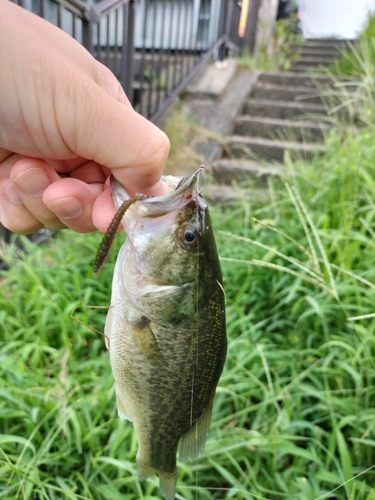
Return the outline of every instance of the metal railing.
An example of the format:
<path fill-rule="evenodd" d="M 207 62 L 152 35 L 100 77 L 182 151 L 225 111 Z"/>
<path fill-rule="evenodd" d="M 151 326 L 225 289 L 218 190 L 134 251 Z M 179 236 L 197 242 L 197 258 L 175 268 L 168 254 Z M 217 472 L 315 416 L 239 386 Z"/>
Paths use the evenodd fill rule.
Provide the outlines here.
<path fill-rule="evenodd" d="M 80 0 L 14 0 L 19 4 L 58 26 L 82 43 L 93 56 L 109 68 L 119 80 L 135 109 L 152 121 L 156 121 L 180 92 L 202 67 L 213 55 L 223 60 L 228 50 L 240 52 L 245 39 L 238 37 L 238 30 L 241 8 L 241 3 L 233 0 L 103 0 L 96 3 L 86 3 Z"/>
<path fill-rule="evenodd" d="M 158 120 L 175 98 L 211 57 L 224 59 L 229 51 L 241 52 L 245 39 L 238 36 L 241 2 L 232 0 L 102 0 L 97 3 L 84 2 L 80 0 L 12 0 L 18 4 L 61 28 L 86 47 L 91 54 L 113 72 L 120 82 L 134 108 L 144 116 L 152 121 Z M 9 232 L 0 225 L 0 239 L 9 240 Z M 256 26 L 254 8 L 249 13 L 248 25 Z"/>

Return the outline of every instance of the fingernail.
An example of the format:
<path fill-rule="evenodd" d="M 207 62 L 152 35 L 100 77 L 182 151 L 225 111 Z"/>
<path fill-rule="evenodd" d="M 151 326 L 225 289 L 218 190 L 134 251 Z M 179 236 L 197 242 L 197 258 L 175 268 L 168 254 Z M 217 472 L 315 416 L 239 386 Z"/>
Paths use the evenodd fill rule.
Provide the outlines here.
<path fill-rule="evenodd" d="M 28 196 L 32 198 L 39 198 L 43 195 L 44 191 L 51 183 L 51 182 L 43 168 L 32 168 L 22 172 L 15 177 L 14 180 L 22 191 Z"/>
<path fill-rule="evenodd" d="M 6 198 L 13 204 L 18 205 L 23 204 L 23 202 L 11 182 L 3 189 L 3 192 Z"/>
<path fill-rule="evenodd" d="M 81 202 L 73 197 L 63 198 L 50 202 L 47 206 L 50 210 L 54 212 L 60 219 L 65 219 L 69 220 L 72 219 L 76 219 L 83 211 L 83 206 Z"/>

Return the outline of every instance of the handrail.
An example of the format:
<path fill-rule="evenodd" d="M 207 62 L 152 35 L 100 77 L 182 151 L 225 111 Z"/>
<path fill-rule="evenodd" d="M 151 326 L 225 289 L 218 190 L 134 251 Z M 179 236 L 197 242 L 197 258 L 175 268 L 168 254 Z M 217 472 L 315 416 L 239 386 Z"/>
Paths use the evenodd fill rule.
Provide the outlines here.
<path fill-rule="evenodd" d="M 29 8 L 47 19 L 56 19 L 55 23 L 74 37 L 97 59 L 111 70 L 118 79 L 136 110 L 153 121 L 157 120 L 177 95 L 210 57 L 225 58 L 229 51 L 241 52 L 245 40 L 238 34 L 239 22 L 242 11 L 242 4 L 236 0 L 194 0 L 190 2 L 183 2 L 159 0 L 101 0 L 96 4 L 79 0 L 12 0 Z M 252 25 L 252 32 L 257 28 L 253 18 L 257 17 L 260 0 L 254 0 L 254 7 L 248 15 L 248 26 Z M 137 17 L 134 11 L 137 3 Z"/>
<path fill-rule="evenodd" d="M 95 12 L 99 18 L 98 20 L 99 20 L 110 13 L 111 11 L 116 9 L 122 5 L 127 3 L 130 1 L 128 0 L 101 0 L 101 1 L 94 5 L 90 6 Z"/>
<path fill-rule="evenodd" d="M 96 4 L 92 5 L 89 4 L 80 0 L 53 0 L 53 2 L 57 4 L 61 7 L 66 9 L 72 13 L 77 16 L 82 20 L 85 20 L 91 23 L 97 23 L 112 11 L 116 9 L 122 5 L 128 3 L 130 0 L 102 0 Z"/>
<path fill-rule="evenodd" d="M 152 121 L 158 120 L 168 107 L 193 77 L 213 55 L 217 58 L 224 58 L 231 51 L 240 52 L 245 40 L 238 36 L 238 27 L 242 4 L 236 0 L 193 0 L 193 2 L 183 2 L 159 0 L 102 0 L 93 5 L 80 0 L 12 0 L 22 6 L 26 6 L 39 15 L 53 21 L 84 45 L 89 52 L 115 74 L 136 111 Z M 260 0 L 253 0 L 247 24 L 255 31 Z M 3 232 L 0 224 L 0 239 L 9 240 L 9 231 Z M 135 16 L 135 4 L 137 4 L 137 20 Z"/>
<path fill-rule="evenodd" d="M 55 0 L 58 4 L 69 9 L 72 6 L 76 8 L 82 15 L 83 16 L 88 6 L 87 4 L 82 1 L 78 0 L 71 0 L 67 1 Z"/>
<path fill-rule="evenodd" d="M 60 8 L 68 10 L 70 12 L 81 19 L 82 21 L 85 17 L 85 13 L 87 10 L 89 6 L 85 3 L 79 0 L 70 0 L 66 1 L 62 0 L 54 0 L 54 3 L 58 4 Z M 20 5 L 23 6 L 23 2 L 21 1 Z"/>

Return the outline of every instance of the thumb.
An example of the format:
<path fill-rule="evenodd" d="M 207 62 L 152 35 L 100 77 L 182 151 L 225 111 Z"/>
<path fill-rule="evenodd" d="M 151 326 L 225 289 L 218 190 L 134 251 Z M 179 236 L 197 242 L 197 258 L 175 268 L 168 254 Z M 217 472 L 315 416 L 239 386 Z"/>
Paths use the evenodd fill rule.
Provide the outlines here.
<path fill-rule="evenodd" d="M 76 86 L 73 105 L 69 113 L 60 109 L 56 116 L 64 116 L 65 120 L 59 126 L 64 139 L 69 148 L 79 156 L 95 161 L 111 169 L 115 177 L 123 184 L 130 194 L 141 192 L 151 195 L 161 194 L 161 174 L 169 152 L 169 141 L 166 135 L 156 126 L 136 112 L 124 99 L 120 101 L 109 94 L 95 82 L 91 80 L 85 85 Z"/>

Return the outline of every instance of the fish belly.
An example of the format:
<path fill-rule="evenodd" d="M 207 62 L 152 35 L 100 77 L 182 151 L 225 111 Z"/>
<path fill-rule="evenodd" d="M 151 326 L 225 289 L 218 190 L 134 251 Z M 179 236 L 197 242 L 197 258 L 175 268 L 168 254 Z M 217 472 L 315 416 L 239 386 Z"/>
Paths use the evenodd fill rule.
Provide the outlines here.
<path fill-rule="evenodd" d="M 115 272 L 111 307 L 108 314 L 105 331 L 107 337 L 112 369 L 115 380 L 118 411 L 121 418 L 127 418 L 133 422 L 138 442 L 137 465 L 139 478 L 144 479 L 153 473 L 159 476 L 161 489 L 166 500 L 174 500 L 177 477 L 176 468 L 176 454 L 180 442 L 180 460 L 185 461 L 195 459 L 202 452 L 207 435 L 215 389 L 222 370 L 226 352 L 225 321 L 221 300 L 222 290 L 218 286 L 201 308 L 189 319 L 181 321 L 178 325 L 162 326 L 148 318 L 147 311 L 139 312 L 129 304 L 120 274 Z"/>
<path fill-rule="evenodd" d="M 144 479 L 153 473 L 160 477 L 160 486 L 166 499 L 173 499 L 177 480 L 176 465 L 176 453 L 181 438 L 184 445 L 180 457 L 183 461 L 195 459 L 202 451 L 207 435 L 215 388 L 222 366 L 216 357 L 211 357 L 214 350 L 212 344 L 199 337 L 199 333 L 195 328 L 191 329 L 191 320 L 168 331 L 152 323 L 136 328 L 123 317 L 117 323 L 121 328 L 114 325 L 111 336 L 110 353 L 112 368 L 116 383 L 117 402 L 120 416 L 133 421 L 138 441 L 137 465 L 139 478 Z M 142 329 L 144 338 L 140 340 Z"/>

